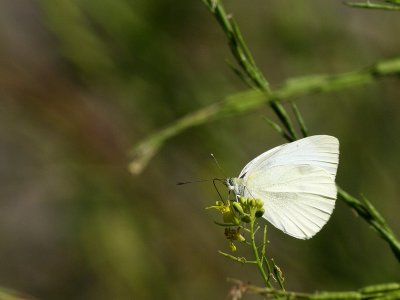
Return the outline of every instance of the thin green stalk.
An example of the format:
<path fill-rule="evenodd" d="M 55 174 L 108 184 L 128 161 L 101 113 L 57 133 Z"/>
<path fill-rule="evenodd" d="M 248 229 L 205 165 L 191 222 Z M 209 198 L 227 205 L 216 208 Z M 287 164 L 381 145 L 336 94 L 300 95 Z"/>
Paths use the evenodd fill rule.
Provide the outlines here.
<path fill-rule="evenodd" d="M 253 83 L 238 67 L 228 60 L 226 61 L 228 65 L 237 76 L 242 80 L 244 84 L 250 88 L 254 88 Z"/>
<path fill-rule="evenodd" d="M 387 223 L 381 215 L 371 203 L 365 198 L 361 201 L 338 187 L 338 194 L 343 201 L 348 205 L 354 209 L 364 220 L 368 222 L 371 226 L 378 234 L 382 238 L 388 243 L 392 251 L 399 262 L 400 262 L 400 242 L 394 234 Z"/>
<path fill-rule="evenodd" d="M 267 225 L 264 225 L 263 238 L 263 242 L 261 250 L 261 254 L 262 258 L 261 257 L 261 261 L 262 263 L 266 255 L 266 247 L 268 242 L 267 237 Z"/>
<path fill-rule="evenodd" d="M 218 253 L 225 257 L 235 261 L 238 262 L 245 264 L 257 264 L 257 261 L 249 260 L 243 257 L 237 257 L 230 254 L 226 253 L 222 251 L 218 251 Z"/>
<path fill-rule="evenodd" d="M 273 110 L 284 125 L 288 131 L 289 137 L 289 141 L 293 141 L 297 139 L 298 139 L 298 137 L 296 133 L 288 115 L 283 107 L 278 101 L 272 100 L 270 103 L 270 105 Z"/>
<path fill-rule="evenodd" d="M 255 240 L 255 231 L 254 233 L 255 218 L 253 217 L 251 222 L 250 223 L 250 234 L 251 244 L 254 256 L 257 263 L 257 266 L 262 277 L 265 283 L 268 287 L 272 288 L 272 285 L 269 280 L 269 276 L 266 274 L 262 263 L 260 259 L 257 247 Z"/>
<path fill-rule="evenodd" d="M 307 137 L 308 135 L 308 130 L 306 126 L 303 118 L 295 102 L 291 101 L 290 101 L 293 112 L 300 127 L 300 131 L 301 131 L 303 137 Z"/>
<path fill-rule="evenodd" d="M 287 133 L 282 129 L 280 125 L 268 118 L 264 117 L 264 119 L 271 128 L 273 129 L 280 135 L 285 139 L 288 139 L 288 141 L 291 137 L 287 135 Z"/>
<path fill-rule="evenodd" d="M 273 265 L 273 269 L 275 276 L 276 279 L 281 289 L 281 290 L 285 291 L 284 284 L 284 280 L 282 272 L 278 266 L 276 264 L 274 260 L 275 259 L 271 259 L 271 261 Z"/>
<path fill-rule="evenodd" d="M 400 6 L 394 2 L 390 2 L 394 4 L 387 5 L 389 4 L 387 4 L 373 3 L 368 1 L 366 2 L 345 2 L 346 5 L 353 7 L 369 9 L 377 9 L 391 11 L 400 11 Z"/>
<path fill-rule="evenodd" d="M 268 243 L 267 236 L 267 225 L 264 225 L 263 240 L 263 242 L 261 252 L 261 260 L 262 266 L 264 263 L 267 269 L 268 282 L 270 282 L 270 277 L 271 279 L 272 271 L 269 262 L 268 258 L 266 256 L 266 247 Z"/>

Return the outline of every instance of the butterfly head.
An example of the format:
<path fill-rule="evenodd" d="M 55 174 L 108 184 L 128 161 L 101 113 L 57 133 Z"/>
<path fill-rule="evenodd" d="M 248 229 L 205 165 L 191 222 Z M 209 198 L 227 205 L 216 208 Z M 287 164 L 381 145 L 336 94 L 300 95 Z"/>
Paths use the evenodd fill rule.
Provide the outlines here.
<path fill-rule="evenodd" d="M 240 181 L 244 181 L 242 179 L 236 178 L 228 178 L 225 180 L 225 184 L 229 190 L 229 191 L 233 191 L 235 195 L 239 195 L 238 196 L 242 194 L 243 187 L 243 183 Z"/>
<path fill-rule="evenodd" d="M 227 178 L 224 183 L 225 183 L 225 184 L 230 191 L 233 191 L 235 186 L 234 179 L 235 178 Z"/>

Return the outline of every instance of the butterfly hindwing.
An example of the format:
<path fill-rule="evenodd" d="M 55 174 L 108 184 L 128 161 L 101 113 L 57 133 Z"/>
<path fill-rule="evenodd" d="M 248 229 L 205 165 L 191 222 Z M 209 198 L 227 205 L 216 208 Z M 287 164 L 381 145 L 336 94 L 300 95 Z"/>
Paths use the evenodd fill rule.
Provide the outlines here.
<path fill-rule="evenodd" d="M 245 187 L 244 196 L 263 200 L 265 212 L 264 217 L 276 227 L 284 232 L 297 238 L 304 239 L 310 238 L 318 232 L 325 224 L 328 220 L 334 208 L 336 196 L 336 186 L 332 177 L 328 172 L 321 168 L 308 165 L 285 165 L 271 168 L 266 172 L 252 174 L 244 183 Z"/>

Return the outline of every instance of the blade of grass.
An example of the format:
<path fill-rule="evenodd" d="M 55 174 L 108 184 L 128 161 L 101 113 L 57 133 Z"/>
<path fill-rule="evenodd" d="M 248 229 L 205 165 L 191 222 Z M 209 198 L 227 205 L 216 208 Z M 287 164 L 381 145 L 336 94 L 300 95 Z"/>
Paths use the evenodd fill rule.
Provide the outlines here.
<path fill-rule="evenodd" d="M 375 9 L 391 11 L 400 11 L 400 6 L 397 5 L 396 6 L 394 2 L 393 5 L 382 4 L 376 3 L 372 3 L 368 1 L 366 2 L 345 2 L 346 5 L 353 7 L 368 9 Z"/>
<path fill-rule="evenodd" d="M 279 89 L 272 91 L 270 97 L 261 91 L 250 90 L 226 97 L 223 101 L 215 103 L 191 113 L 176 121 L 165 128 L 151 135 L 140 142 L 132 149 L 131 154 L 132 160 L 129 167 L 130 171 L 134 174 L 140 174 L 152 158 L 160 149 L 166 141 L 187 129 L 192 127 L 201 125 L 224 117 L 242 114 L 256 109 L 267 103 L 273 98 L 277 101 L 294 97 L 322 93 L 327 93 L 357 86 L 362 85 L 370 84 L 379 78 L 391 76 L 398 76 L 400 73 L 400 57 L 396 58 L 383 60 L 370 67 L 356 71 L 333 75 L 320 75 L 310 76 L 288 79 Z"/>

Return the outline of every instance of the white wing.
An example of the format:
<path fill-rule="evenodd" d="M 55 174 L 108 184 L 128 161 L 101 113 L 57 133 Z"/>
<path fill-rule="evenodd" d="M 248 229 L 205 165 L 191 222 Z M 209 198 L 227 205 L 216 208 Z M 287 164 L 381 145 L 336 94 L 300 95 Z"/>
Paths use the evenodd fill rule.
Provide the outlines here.
<path fill-rule="evenodd" d="M 339 151 L 339 144 L 338 139 L 332 136 L 324 135 L 315 135 L 287 144 L 281 145 L 263 153 L 248 163 L 240 173 L 239 178 L 244 178 L 249 171 L 256 170 L 266 169 L 277 165 L 302 164 L 317 166 L 322 168 L 335 177 L 338 165 Z"/>
<path fill-rule="evenodd" d="M 247 164 L 238 177 L 243 178 L 245 197 L 259 198 L 264 201 L 265 212 L 264 217 L 276 227 L 288 234 L 301 239 L 308 239 L 317 233 L 327 222 L 334 208 L 337 193 L 335 179 L 338 164 L 339 152 L 339 142 L 334 136 L 319 135 L 306 138 L 274 148 L 262 154 Z"/>

